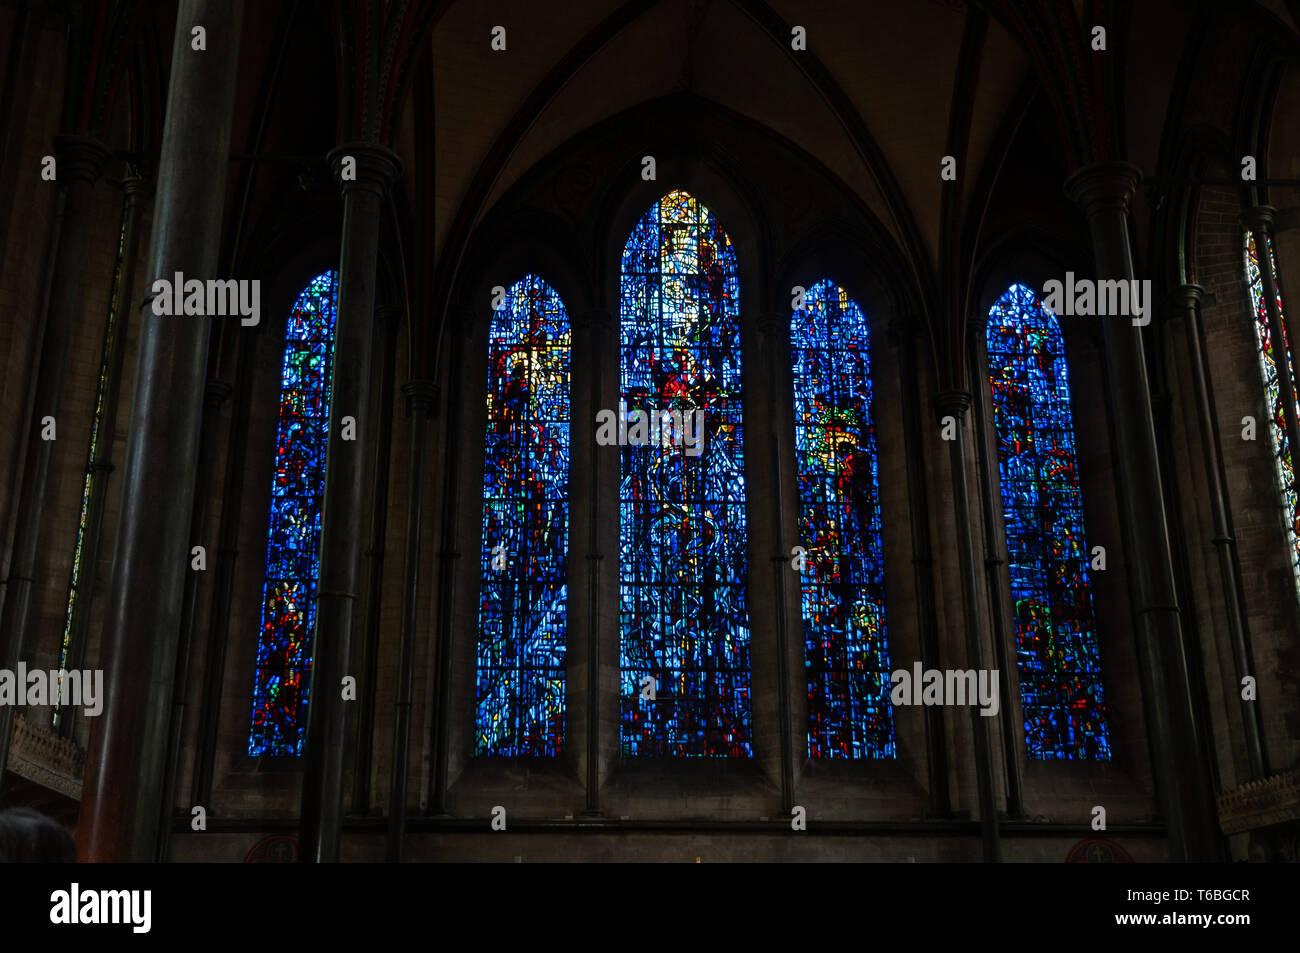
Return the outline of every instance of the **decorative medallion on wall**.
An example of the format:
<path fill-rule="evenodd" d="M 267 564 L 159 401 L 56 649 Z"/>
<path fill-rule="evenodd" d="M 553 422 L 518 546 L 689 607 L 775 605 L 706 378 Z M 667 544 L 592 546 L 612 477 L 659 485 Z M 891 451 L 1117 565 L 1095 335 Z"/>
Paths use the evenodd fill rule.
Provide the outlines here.
<path fill-rule="evenodd" d="M 298 858 L 298 842 L 295 835 L 280 834 L 268 836 L 257 842 L 249 851 L 244 859 L 244 863 L 288 863 L 295 862 Z"/>
<path fill-rule="evenodd" d="M 1071 863 L 1134 863 L 1132 857 L 1118 844 L 1107 839 L 1086 838 L 1073 845 L 1064 862 Z"/>

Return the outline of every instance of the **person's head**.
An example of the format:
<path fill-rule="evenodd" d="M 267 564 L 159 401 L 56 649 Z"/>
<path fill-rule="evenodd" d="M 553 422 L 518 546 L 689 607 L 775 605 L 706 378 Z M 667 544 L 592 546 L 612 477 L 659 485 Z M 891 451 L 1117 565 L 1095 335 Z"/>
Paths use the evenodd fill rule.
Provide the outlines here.
<path fill-rule="evenodd" d="M 18 808 L 0 812 L 0 863 L 22 862 L 67 863 L 76 861 L 75 843 L 69 834 L 53 820 L 30 808 Z"/>

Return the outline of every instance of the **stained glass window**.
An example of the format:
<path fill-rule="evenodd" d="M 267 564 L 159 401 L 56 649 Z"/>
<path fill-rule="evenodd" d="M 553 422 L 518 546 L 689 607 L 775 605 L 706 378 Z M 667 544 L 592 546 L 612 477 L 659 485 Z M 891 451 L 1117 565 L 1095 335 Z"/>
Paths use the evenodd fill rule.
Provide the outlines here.
<path fill-rule="evenodd" d="M 794 311 L 791 325 L 800 542 L 806 553 L 800 582 L 809 713 L 808 748 L 810 758 L 891 758 L 896 756 L 884 603 L 884 572 L 878 463 L 871 404 L 872 390 L 866 318 L 844 289 L 828 280 L 807 289 L 804 309 Z"/>
<path fill-rule="evenodd" d="M 319 550 L 337 302 L 337 272 L 327 271 L 313 279 L 295 301 L 286 325 L 264 585 L 248 751 L 250 756 L 300 756 L 304 744 L 319 574 Z"/>
<path fill-rule="evenodd" d="M 1089 551 L 1085 543 L 1069 376 L 1063 337 L 1056 316 L 1046 310 L 1032 288 L 1014 284 L 990 309 L 986 339 L 1009 567 L 1021 699 L 1029 758 L 1104 760 L 1110 759 L 1097 629 L 1089 575 Z"/>
<path fill-rule="evenodd" d="M 112 440 L 112 424 L 110 423 L 105 437 L 105 417 L 109 383 L 112 342 L 116 334 L 120 317 L 116 308 L 122 273 L 127 228 L 124 221 L 119 234 L 119 244 L 110 292 L 110 306 L 100 367 L 94 416 L 92 422 L 86 471 L 83 481 L 83 492 L 79 514 L 77 534 L 70 574 L 69 589 L 60 654 L 60 669 L 67 669 L 74 664 L 71 658 L 73 630 L 79 599 L 89 593 L 82 593 L 83 563 L 84 548 L 89 524 L 91 502 L 97 481 L 107 479 L 107 474 L 96 469 L 102 439 Z M 63 716 L 62 696 L 62 679 L 52 721 L 55 727 L 59 726 Z"/>
<path fill-rule="evenodd" d="M 1276 361 L 1277 355 L 1269 326 L 1256 245 L 1253 234 L 1247 233 L 1245 259 L 1255 318 L 1255 328 L 1259 348 L 1260 366 L 1272 420 L 1270 428 L 1276 470 L 1288 531 L 1287 535 L 1294 578 L 1300 586 L 1300 502 L 1286 427 Z M 1284 314 L 1281 291 L 1277 281 L 1277 269 L 1271 239 L 1268 239 L 1269 254 L 1277 297 L 1279 313 Z M 1295 382 L 1294 360 L 1289 341 L 1283 340 L 1283 348 L 1292 377 Z"/>
<path fill-rule="evenodd" d="M 735 247 L 711 211 L 686 192 L 674 191 L 660 199 L 635 225 L 623 249 L 620 292 L 621 426 L 628 426 L 620 453 L 620 592 L 621 752 L 623 756 L 750 756 L 751 748 L 750 634 L 745 589 L 747 527 L 743 470 L 738 271 Z"/>
<path fill-rule="evenodd" d="M 477 677 L 476 754 L 503 756 L 555 756 L 563 750 L 564 721 L 570 438 L 570 330 L 566 311 L 557 293 L 539 277 L 529 275 L 510 287 L 492 320 L 489 343 Z"/>

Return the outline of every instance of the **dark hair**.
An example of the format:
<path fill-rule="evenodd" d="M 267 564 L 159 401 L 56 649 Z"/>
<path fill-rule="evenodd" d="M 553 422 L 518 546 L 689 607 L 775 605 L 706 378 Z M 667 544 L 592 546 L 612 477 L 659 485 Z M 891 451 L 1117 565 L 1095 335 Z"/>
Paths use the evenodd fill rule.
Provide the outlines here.
<path fill-rule="evenodd" d="M 0 863 L 19 862 L 71 863 L 76 861 L 76 851 L 74 841 L 68 833 L 53 820 L 34 810 L 26 807 L 0 812 Z"/>

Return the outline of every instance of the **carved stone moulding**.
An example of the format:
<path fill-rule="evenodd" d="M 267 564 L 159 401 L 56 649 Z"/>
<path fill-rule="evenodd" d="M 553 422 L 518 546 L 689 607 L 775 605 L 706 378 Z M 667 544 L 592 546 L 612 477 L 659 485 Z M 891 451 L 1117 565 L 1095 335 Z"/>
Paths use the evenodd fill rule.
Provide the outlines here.
<path fill-rule="evenodd" d="M 83 771 L 85 752 L 69 739 L 63 739 L 48 731 L 35 727 L 19 714 L 14 721 L 7 769 L 28 780 L 77 800 L 81 797 Z"/>
<path fill-rule="evenodd" d="M 1256 830 L 1291 821 L 1300 820 L 1300 777 L 1294 770 L 1244 784 L 1220 794 L 1217 799 L 1220 824 L 1225 834 L 1233 834 Z"/>

